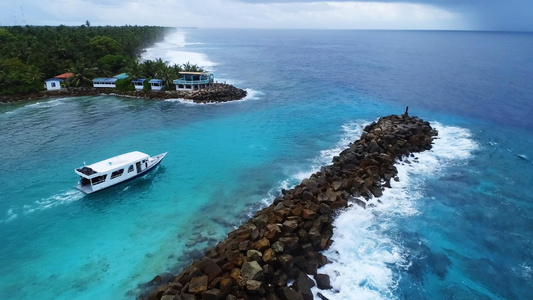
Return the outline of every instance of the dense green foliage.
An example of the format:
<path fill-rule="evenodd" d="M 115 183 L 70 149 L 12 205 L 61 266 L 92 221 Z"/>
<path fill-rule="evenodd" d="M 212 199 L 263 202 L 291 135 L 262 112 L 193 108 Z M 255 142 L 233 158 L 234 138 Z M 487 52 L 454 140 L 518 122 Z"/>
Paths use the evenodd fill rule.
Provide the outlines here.
<path fill-rule="evenodd" d="M 143 50 L 163 38 L 169 28 L 150 26 L 91 27 L 88 21 L 79 27 L 61 26 L 24 26 L 0 27 L 0 94 L 11 94 L 42 90 L 44 80 L 66 72 L 73 72 L 74 76 L 68 80 L 67 85 L 74 86 L 90 86 L 94 77 L 106 77 L 130 70 L 136 73 L 129 73 L 131 77 L 165 74 L 164 68 L 159 63 L 163 63 L 167 69 L 173 69 L 160 60 L 151 63 L 150 67 L 138 63 L 138 59 Z"/>

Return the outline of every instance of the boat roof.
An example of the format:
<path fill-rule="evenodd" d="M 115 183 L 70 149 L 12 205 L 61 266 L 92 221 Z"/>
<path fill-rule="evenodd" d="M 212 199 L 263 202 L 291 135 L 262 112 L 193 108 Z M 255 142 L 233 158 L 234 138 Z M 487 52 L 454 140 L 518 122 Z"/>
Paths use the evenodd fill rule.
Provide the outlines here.
<path fill-rule="evenodd" d="M 140 160 L 149 158 L 149 155 L 138 151 L 131 152 L 116 156 L 87 166 L 99 173 L 105 172 L 125 166 L 133 163 Z"/>

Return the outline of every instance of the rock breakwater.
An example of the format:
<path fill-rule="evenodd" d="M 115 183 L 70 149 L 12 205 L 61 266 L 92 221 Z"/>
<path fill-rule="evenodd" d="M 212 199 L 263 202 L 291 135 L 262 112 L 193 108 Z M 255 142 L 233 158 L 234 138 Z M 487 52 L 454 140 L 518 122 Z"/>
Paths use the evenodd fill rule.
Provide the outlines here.
<path fill-rule="evenodd" d="M 114 95 L 128 97 L 151 99 L 155 100 L 174 99 L 187 99 L 197 103 L 205 103 L 224 102 L 240 100 L 247 96 L 246 91 L 229 84 L 215 83 L 211 87 L 204 89 L 192 91 L 136 91 L 121 91 L 110 88 L 69 88 L 58 90 L 37 92 L 29 94 L 13 95 L 0 95 L 0 103 L 7 103 L 25 100 L 33 100 L 44 99 L 54 97 L 70 97 L 100 95 Z"/>
<path fill-rule="evenodd" d="M 329 261 L 321 252 L 332 244 L 334 214 L 354 202 L 364 207 L 369 198 L 381 196 L 384 188 L 390 186 L 390 180 L 398 180 L 394 162 L 413 153 L 431 149 L 433 140 L 437 133 L 428 123 L 416 117 L 408 117 L 407 112 L 403 114 L 384 117 L 366 127 L 360 139 L 352 143 L 334 159 L 331 165 L 325 166 L 290 190 L 282 190 L 281 196 L 275 199 L 271 205 L 259 211 L 253 217 L 229 234 L 227 238 L 177 275 L 170 278 L 167 283 L 158 287 L 144 298 L 151 299 L 227 299 L 262 299 L 305 300 L 314 299 L 310 289 L 315 285 L 320 289 L 331 289 L 328 275 L 319 273 L 318 269 Z"/>

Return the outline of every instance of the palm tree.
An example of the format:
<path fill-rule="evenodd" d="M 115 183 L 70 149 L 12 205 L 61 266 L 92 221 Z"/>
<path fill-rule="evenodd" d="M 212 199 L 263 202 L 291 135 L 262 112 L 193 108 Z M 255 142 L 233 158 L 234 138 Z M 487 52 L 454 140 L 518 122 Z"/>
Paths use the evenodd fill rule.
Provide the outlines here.
<path fill-rule="evenodd" d="M 164 84 L 168 87 L 171 87 L 173 84 L 173 80 L 179 77 L 179 75 L 175 73 L 174 69 L 172 67 L 166 66 L 165 67 L 159 74 L 158 73 L 159 78 L 163 80 Z"/>
<path fill-rule="evenodd" d="M 95 70 L 98 76 L 104 77 L 108 77 L 112 76 L 112 73 L 108 65 L 107 65 L 103 63 L 99 60 L 100 61 L 96 61 L 96 65 L 93 69 Z"/>
<path fill-rule="evenodd" d="M 91 69 L 87 68 L 85 64 L 79 61 L 69 70 L 73 73 L 73 76 L 67 79 L 67 85 L 76 87 L 83 86 L 89 86 L 92 84 L 92 80 L 90 78 L 94 75 Z"/>
<path fill-rule="evenodd" d="M 134 61 L 127 67 L 126 68 L 126 72 L 130 77 L 134 79 L 146 77 L 143 71 L 143 69 L 141 65 L 138 61 Z"/>
<path fill-rule="evenodd" d="M 205 71 L 196 64 L 191 64 L 190 62 L 186 62 L 188 63 L 183 64 L 183 70 L 187 72 L 203 72 Z"/>
<path fill-rule="evenodd" d="M 156 70 L 155 62 L 151 60 L 145 60 L 141 65 L 144 74 L 148 77 L 155 78 L 157 73 L 157 68 Z"/>
<path fill-rule="evenodd" d="M 154 63 L 156 72 L 155 76 L 160 77 L 161 77 L 161 74 L 164 73 L 167 68 L 168 68 L 167 63 L 168 62 L 164 62 L 161 58 L 157 58 Z"/>

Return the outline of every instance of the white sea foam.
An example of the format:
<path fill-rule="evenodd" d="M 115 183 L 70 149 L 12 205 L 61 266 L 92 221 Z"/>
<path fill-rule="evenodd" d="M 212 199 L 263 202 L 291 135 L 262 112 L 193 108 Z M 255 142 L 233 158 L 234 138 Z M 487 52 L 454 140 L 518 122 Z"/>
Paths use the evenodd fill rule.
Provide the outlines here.
<path fill-rule="evenodd" d="M 155 44 L 154 47 L 148 48 L 146 50 L 142 55 L 142 60 L 154 60 L 160 58 L 170 64 L 176 64 L 181 65 L 188 62 L 192 64 L 195 64 L 205 69 L 209 69 L 217 65 L 216 63 L 209 60 L 206 54 L 182 50 L 184 48 L 189 45 L 194 45 L 200 43 L 191 43 L 186 41 L 186 31 L 178 30 L 170 34 L 165 37 L 164 41 Z"/>
<path fill-rule="evenodd" d="M 367 205 L 367 210 L 355 205 L 340 214 L 333 223 L 335 227 L 332 246 L 324 253 L 332 263 L 325 265 L 318 272 L 330 275 L 332 289 L 325 291 L 313 288 L 315 294 L 320 293 L 330 299 L 353 299 L 354 295 L 362 299 L 385 299 L 396 298 L 394 294 L 399 279 L 390 267 L 404 268 L 409 265 L 401 245 L 385 234 L 386 229 L 395 226 L 393 217 L 407 218 L 418 213 L 416 207 L 416 200 L 421 197 L 424 176 L 434 176 L 449 164 L 460 163 L 471 157 L 472 153 L 478 146 L 471 138 L 470 132 L 466 129 L 433 123 L 432 126 L 439 131 L 439 138 L 435 142 L 432 150 L 416 154 L 419 162 L 397 164 L 399 182 L 391 181 L 392 188 L 384 190 L 382 198 L 369 200 L 373 205 Z"/>
<path fill-rule="evenodd" d="M 34 209 L 30 211 L 30 210 L 24 212 L 30 212 L 36 210 L 42 210 L 54 207 L 60 205 L 68 204 L 75 201 L 80 199 L 85 195 L 80 191 L 72 189 L 52 196 L 36 201 L 35 204 Z"/>
<path fill-rule="evenodd" d="M 254 90 L 250 88 L 246 88 L 245 91 L 247 92 L 247 96 L 241 100 L 239 101 L 252 100 L 256 100 L 261 99 L 264 94 L 263 92 Z"/>
<path fill-rule="evenodd" d="M 176 102 L 187 105 L 221 105 L 233 103 L 238 102 L 242 102 L 250 100 L 256 100 L 260 99 L 262 95 L 265 95 L 262 92 L 253 90 L 254 89 L 246 89 L 247 93 L 247 96 L 242 99 L 224 102 L 213 102 L 201 103 L 197 103 L 192 100 L 188 99 L 178 98 L 167 99 L 163 101 L 172 102 Z"/>

